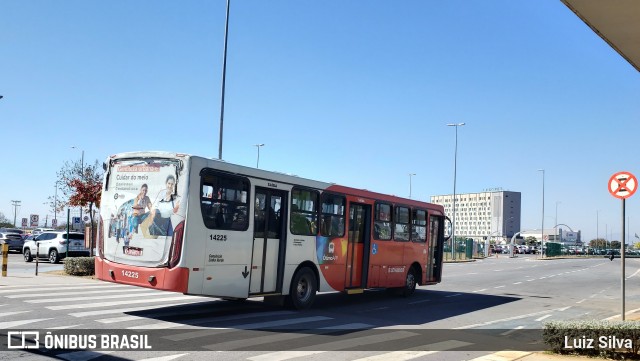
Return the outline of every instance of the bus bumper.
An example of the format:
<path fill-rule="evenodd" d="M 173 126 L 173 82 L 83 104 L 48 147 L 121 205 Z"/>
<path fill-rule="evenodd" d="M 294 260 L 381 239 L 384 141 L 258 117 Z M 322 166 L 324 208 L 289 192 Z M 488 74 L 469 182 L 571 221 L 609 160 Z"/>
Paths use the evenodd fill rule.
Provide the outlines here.
<path fill-rule="evenodd" d="M 96 278 L 104 281 L 127 284 L 160 290 L 187 293 L 188 286 L 189 268 L 150 268 L 127 265 L 123 265 L 106 260 L 99 257 L 95 257 L 95 270 Z"/>

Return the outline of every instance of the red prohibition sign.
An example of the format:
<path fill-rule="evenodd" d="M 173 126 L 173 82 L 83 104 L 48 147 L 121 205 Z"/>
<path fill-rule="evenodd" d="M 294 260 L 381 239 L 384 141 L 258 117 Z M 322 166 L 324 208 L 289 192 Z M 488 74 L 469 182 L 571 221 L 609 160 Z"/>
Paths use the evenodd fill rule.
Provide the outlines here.
<path fill-rule="evenodd" d="M 611 177 L 609 181 L 609 192 L 615 197 L 620 199 L 624 199 L 628 198 L 634 194 L 638 186 L 638 182 L 636 177 L 632 174 L 628 172 L 618 172 Z"/>

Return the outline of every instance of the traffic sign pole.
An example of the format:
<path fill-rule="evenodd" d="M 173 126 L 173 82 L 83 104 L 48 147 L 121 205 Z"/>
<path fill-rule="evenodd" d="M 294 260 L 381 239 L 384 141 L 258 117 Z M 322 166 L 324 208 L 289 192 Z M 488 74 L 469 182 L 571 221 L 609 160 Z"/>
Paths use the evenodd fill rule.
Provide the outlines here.
<path fill-rule="evenodd" d="M 622 200 L 622 240 L 620 248 L 621 248 L 621 281 L 621 320 L 624 321 L 625 319 L 625 251 L 625 231 L 624 233 L 625 227 L 625 203 L 626 199 L 624 197 Z"/>
<path fill-rule="evenodd" d="M 622 239 L 620 248 L 621 260 L 621 320 L 625 321 L 625 241 L 625 200 L 634 194 L 638 186 L 638 181 L 636 177 L 629 172 L 618 172 L 612 176 L 609 180 L 608 188 L 611 195 L 622 200 Z M 611 250 L 612 256 L 613 258 L 613 250 Z"/>

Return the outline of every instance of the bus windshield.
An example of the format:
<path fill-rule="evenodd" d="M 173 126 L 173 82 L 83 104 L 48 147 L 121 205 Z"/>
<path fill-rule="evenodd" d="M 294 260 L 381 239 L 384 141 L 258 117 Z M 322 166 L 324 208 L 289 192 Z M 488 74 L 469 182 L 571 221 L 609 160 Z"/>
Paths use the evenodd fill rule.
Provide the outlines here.
<path fill-rule="evenodd" d="M 106 174 L 102 205 L 105 211 L 104 238 L 104 255 L 107 259 L 121 263 L 151 267 L 160 267 L 167 263 L 174 227 L 184 219 L 184 209 L 181 205 L 184 188 L 180 179 L 181 161 L 174 159 L 146 159 L 123 159 L 112 162 Z"/>

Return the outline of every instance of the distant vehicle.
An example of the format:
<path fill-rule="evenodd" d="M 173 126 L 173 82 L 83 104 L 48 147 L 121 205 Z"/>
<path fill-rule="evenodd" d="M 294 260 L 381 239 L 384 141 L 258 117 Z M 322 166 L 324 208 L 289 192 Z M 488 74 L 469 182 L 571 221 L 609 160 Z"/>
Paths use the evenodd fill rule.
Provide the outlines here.
<path fill-rule="evenodd" d="M 30 262 L 37 256 L 44 258 L 48 258 L 51 263 L 57 263 L 68 255 L 71 256 L 89 256 L 91 252 L 85 247 L 84 240 L 84 234 L 79 232 L 69 232 L 68 237 L 66 231 L 48 231 L 42 233 L 31 240 L 25 242 L 23 248 L 23 253 L 25 262 Z"/>
<path fill-rule="evenodd" d="M 3 233 L 16 233 L 22 235 L 25 233 L 22 229 L 14 228 L 0 228 L 0 232 Z"/>
<path fill-rule="evenodd" d="M 55 231 L 54 229 L 50 228 L 37 228 L 32 231 L 33 236 L 34 235 L 37 236 L 42 233 L 45 232 L 51 231 Z"/>
<path fill-rule="evenodd" d="M 13 250 L 15 251 L 22 252 L 24 241 L 21 235 L 17 233 L 3 232 L 0 235 L 0 245 L 8 244 L 9 248 L 9 251 Z"/>

